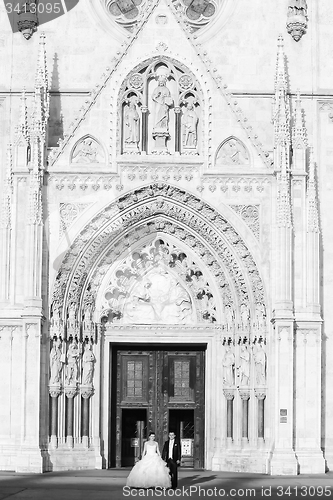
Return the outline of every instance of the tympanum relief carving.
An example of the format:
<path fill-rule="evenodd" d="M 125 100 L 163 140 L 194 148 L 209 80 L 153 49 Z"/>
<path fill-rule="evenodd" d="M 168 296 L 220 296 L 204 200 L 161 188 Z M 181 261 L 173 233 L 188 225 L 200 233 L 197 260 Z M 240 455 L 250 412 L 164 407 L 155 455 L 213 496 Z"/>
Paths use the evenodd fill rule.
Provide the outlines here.
<path fill-rule="evenodd" d="M 100 145 L 92 136 L 86 136 L 81 139 L 78 142 L 74 147 L 71 157 L 71 163 L 84 164 L 88 164 L 99 163 L 105 161 L 104 153 Z"/>
<path fill-rule="evenodd" d="M 249 155 L 247 150 L 240 140 L 236 138 L 232 137 L 223 142 L 219 148 L 216 155 L 216 159 L 215 166 L 220 167 L 232 165 L 249 165 Z"/>
<path fill-rule="evenodd" d="M 116 271 L 104 293 L 103 314 L 108 321 L 116 322 L 144 324 L 193 324 L 197 322 L 216 322 L 216 306 L 210 286 L 202 271 L 182 250 L 164 240 L 157 238 L 154 242 L 140 250 L 135 250 Z"/>

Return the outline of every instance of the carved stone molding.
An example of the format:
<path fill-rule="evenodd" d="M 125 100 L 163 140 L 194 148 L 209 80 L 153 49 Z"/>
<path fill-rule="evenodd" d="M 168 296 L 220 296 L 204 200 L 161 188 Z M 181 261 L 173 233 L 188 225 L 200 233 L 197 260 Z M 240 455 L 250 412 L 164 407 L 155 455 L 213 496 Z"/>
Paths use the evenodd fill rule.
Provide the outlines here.
<path fill-rule="evenodd" d="M 61 175 L 51 174 L 48 178 L 48 182 L 50 186 L 55 186 L 59 190 L 66 188 L 72 191 L 76 189 L 84 192 L 89 189 L 96 192 L 100 189 L 107 190 L 115 189 L 120 192 L 123 188 L 120 182 L 120 178 L 117 174 L 113 175 L 100 176 L 88 175 L 90 176 L 73 174 L 74 175 Z"/>
<path fill-rule="evenodd" d="M 193 182 L 193 179 L 199 175 L 199 166 L 190 166 L 186 165 L 180 166 L 161 165 L 157 166 L 143 165 L 120 165 L 120 167 L 122 178 L 126 177 L 129 181 L 133 181 L 139 179 L 142 181 L 148 180 L 149 181 L 156 182 L 160 181 L 165 182 L 174 181 L 178 182 L 184 180 L 188 182 Z"/>
<path fill-rule="evenodd" d="M 266 186 L 270 185 L 272 181 L 269 177 L 263 176 L 264 177 L 256 176 L 243 176 L 220 174 L 211 174 L 205 173 L 201 178 L 201 187 L 196 187 L 200 192 L 204 190 L 207 184 L 210 191 L 220 190 L 224 193 L 228 191 L 232 191 L 236 193 L 240 192 L 243 193 L 250 193 L 256 191 L 260 193 L 264 192 Z"/>

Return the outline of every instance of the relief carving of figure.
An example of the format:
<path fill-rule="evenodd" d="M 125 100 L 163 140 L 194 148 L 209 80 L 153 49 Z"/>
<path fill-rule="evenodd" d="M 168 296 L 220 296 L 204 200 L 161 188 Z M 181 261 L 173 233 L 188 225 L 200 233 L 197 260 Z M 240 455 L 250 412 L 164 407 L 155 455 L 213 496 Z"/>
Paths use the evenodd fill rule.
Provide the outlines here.
<path fill-rule="evenodd" d="M 58 339 L 53 341 L 53 345 L 50 354 L 50 374 L 49 385 L 59 385 L 60 383 L 61 373 L 63 366 L 61 359 L 62 354 L 61 345 L 61 341 L 62 340 Z"/>
<path fill-rule="evenodd" d="M 239 356 L 240 360 L 239 371 L 240 385 L 247 385 L 249 384 L 250 372 L 250 354 L 245 344 L 244 343 L 241 347 Z"/>
<path fill-rule="evenodd" d="M 92 304 L 87 304 L 84 310 L 84 314 L 83 329 L 85 331 L 91 331 L 93 328 L 94 324 L 92 320 Z"/>
<path fill-rule="evenodd" d="M 192 314 L 192 302 L 188 293 L 175 278 L 164 269 L 163 265 L 159 264 L 156 268 L 145 277 L 142 282 L 139 282 L 132 291 L 131 296 L 125 305 L 124 312 L 124 321 L 128 321 L 132 323 L 148 324 L 153 323 L 182 324 L 193 323 Z"/>
<path fill-rule="evenodd" d="M 82 361 L 83 368 L 82 373 L 82 385 L 90 385 L 92 384 L 94 369 L 94 364 L 96 360 L 94 355 L 92 351 L 92 344 L 90 343 L 86 345 L 83 356 Z"/>
<path fill-rule="evenodd" d="M 232 308 L 230 306 L 226 306 L 224 311 L 225 313 L 225 319 L 226 325 L 228 330 L 231 330 L 233 326 L 234 322 L 234 316 Z"/>
<path fill-rule="evenodd" d="M 153 133 L 169 133 L 169 109 L 172 105 L 173 101 L 170 90 L 166 87 L 167 79 L 167 75 L 163 74 L 158 76 L 158 86 L 154 90 L 152 95 L 152 99 L 155 103 L 154 116 L 154 122 Z"/>
<path fill-rule="evenodd" d="M 79 144 L 73 154 L 72 159 L 73 163 L 89 163 L 98 162 L 97 157 L 98 150 L 98 146 L 96 142 L 91 138 L 87 137 Z"/>
<path fill-rule="evenodd" d="M 128 105 L 125 107 L 124 114 L 125 129 L 124 136 L 125 143 L 129 145 L 138 145 L 140 138 L 140 117 L 137 106 L 137 96 L 132 96 L 129 100 Z"/>
<path fill-rule="evenodd" d="M 66 375 L 66 385 L 75 385 L 78 380 L 78 361 L 80 353 L 78 345 L 76 339 L 73 339 L 68 348 L 67 356 Z"/>
<path fill-rule="evenodd" d="M 256 304 L 256 309 L 255 313 L 256 317 L 256 327 L 260 330 L 264 330 L 266 325 L 266 317 L 265 306 L 262 304 Z"/>
<path fill-rule="evenodd" d="M 68 312 L 67 327 L 69 331 L 75 331 L 76 325 L 76 307 L 74 303 L 71 303 L 69 306 Z"/>
<path fill-rule="evenodd" d="M 197 144 L 197 136 L 198 116 L 195 108 L 194 101 L 194 97 L 189 97 L 187 101 L 185 109 L 183 113 L 182 121 L 183 131 L 183 146 L 189 148 L 195 148 Z"/>
<path fill-rule="evenodd" d="M 247 164 L 249 159 L 248 154 L 245 148 L 238 140 L 234 139 L 230 139 L 224 143 L 220 149 L 217 156 L 216 163 L 217 165 L 221 164 L 226 165 L 232 165 L 237 164 L 235 165 Z"/>
<path fill-rule="evenodd" d="M 255 364 L 256 378 L 256 383 L 259 385 L 264 385 L 266 382 L 266 354 L 262 342 L 260 342 L 255 353 L 254 360 Z"/>
<path fill-rule="evenodd" d="M 225 354 L 223 358 L 222 365 L 223 363 L 223 383 L 226 385 L 230 386 L 234 385 L 234 375 L 235 357 L 232 351 L 230 346 L 227 346 L 226 349 Z"/>
<path fill-rule="evenodd" d="M 250 315 L 249 308 L 246 304 L 242 304 L 240 310 L 241 308 L 241 323 L 242 329 L 247 330 L 249 327 L 249 323 Z"/>

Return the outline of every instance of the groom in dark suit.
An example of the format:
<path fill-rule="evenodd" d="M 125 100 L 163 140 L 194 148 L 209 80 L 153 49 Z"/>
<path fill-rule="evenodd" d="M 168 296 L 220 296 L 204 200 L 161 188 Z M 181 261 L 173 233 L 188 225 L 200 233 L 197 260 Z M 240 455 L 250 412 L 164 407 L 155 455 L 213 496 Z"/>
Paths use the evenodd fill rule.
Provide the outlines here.
<path fill-rule="evenodd" d="M 178 481 L 178 471 L 177 469 L 180 464 L 181 454 L 181 450 L 180 441 L 176 440 L 176 436 L 174 432 L 170 430 L 169 435 L 169 440 L 165 442 L 163 447 L 162 454 L 162 459 L 166 461 L 169 468 L 171 479 L 171 485 L 172 489 L 176 489 Z"/>

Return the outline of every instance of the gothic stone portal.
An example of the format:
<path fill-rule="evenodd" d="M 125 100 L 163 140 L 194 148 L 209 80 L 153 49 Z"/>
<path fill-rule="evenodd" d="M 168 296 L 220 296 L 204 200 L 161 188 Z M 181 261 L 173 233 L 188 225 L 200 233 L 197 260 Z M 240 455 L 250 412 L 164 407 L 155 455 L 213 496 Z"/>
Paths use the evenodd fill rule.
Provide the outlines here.
<path fill-rule="evenodd" d="M 152 429 L 155 433 L 161 449 L 167 437 L 169 429 L 173 429 L 181 441 L 182 447 L 182 466 L 202 468 L 204 464 L 204 369 L 205 345 L 167 345 L 159 346 L 158 345 L 112 345 L 112 370 L 110 451 L 109 463 L 110 467 L 132 466 L 141 456 L 144 441 Z"/>

